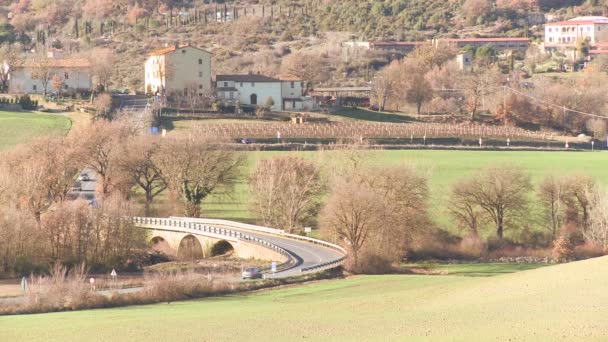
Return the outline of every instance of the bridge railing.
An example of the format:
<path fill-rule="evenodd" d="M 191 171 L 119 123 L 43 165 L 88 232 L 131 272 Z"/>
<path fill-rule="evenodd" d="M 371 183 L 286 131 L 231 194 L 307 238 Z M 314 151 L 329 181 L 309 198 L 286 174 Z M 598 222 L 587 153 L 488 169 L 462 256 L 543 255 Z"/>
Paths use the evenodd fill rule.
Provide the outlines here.
<path fill-rule="evenodd" d="M 276 269 L 285 270 L 294 266 L 296 259 L 292 253 L 281 247 L 261 239 L 244 234 L 240 232 L 215 226 L 211 226 L 197 222 L 180 220 L 175 219 L 139 217 L 133 217 L 133 220 L 136 225 L 142 225 L 151 226 L 156 229 L 160 229 L 174 231 L 190 233 L 196 234 L 196 231 L 199 231 L 216 235 L 231 237 L 246 242 L 255 244 L 274 251 L 286 257 L 286 261 L 278 265 Z"/>
<path fill-rule="evenodd" d="M 297 240 L 326 247 L 340 252 L 343 256 L 334 260 L 302 268 L 300 272 L 305 272 L 336 267 L 344 263 L 347 253 L 345 249 L 338 245 L 326 241 L 288 233 L 283 230 L 259 226 L 236 222 L 226 220 L 212 219 L 186 218 L 182 217 L 170 217 L 173 219 L 182 221 L 229 227 L 237 229 L 248 230 L 270 234 Z"/>

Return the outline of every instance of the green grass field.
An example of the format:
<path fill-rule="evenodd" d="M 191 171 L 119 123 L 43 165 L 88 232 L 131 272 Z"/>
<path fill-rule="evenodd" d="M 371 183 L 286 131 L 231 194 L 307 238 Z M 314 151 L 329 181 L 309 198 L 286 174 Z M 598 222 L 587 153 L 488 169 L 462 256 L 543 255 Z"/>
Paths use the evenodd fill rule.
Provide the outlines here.
<path fill-rule="evenodd" d="M 447 340 L 466 341 L 513 340 L 552 341 L 556 340 L 605 341 L 608 337 L 608 317 L 605 313 L 608 302 L 605 289 L 608 285 L 608 257 L 490 277 L 439 276 L 409 275 L 360 276 L 339 280 L 324 281 L 270 291 L 173 303 L 115 309 L 7 317 L 0 317 L 0 340 L 7 341 L 311 341 L 384 341 Z"/>
<path fill-rule="evenodd" d="M 48 135 L 58 135 L 65 134 L 70 130 L 72 122 L 68 117 L 60 115 L 46 114 L 41 114 L 29 112 L 10 112 L 0 111 L 0 128 L 3 132 L 0 135 L 0 150 L 5 149 L 30 140 L 37 137 Z"/>
<path fill-rule="evenodd" d="M 587 174 L 594 177 L 601 183 L 608 186 L 608 179 L 605 175 L 608 170 L 608 152 L 532 152 L 460 151 L 404 150 L 396 151 L 372 151 L 366 152 L 366 159 L 368 163 L 378 166 L 406 164 L 413 164 L 429 175 L 429 181 L 431 197 L 429 202 L 435 220 L 442 226 L 448 229 L 452 229 L 452 224 L 446 210 L 450 187 L 460 178 L 473 175 L 476 171 L 490 165 L 516 165 L 529 172 L 535 184 L 542 180 L 545 175 L 552 173 L 559 175 L 574 173 Z M 243 180 L 237 185 L 235 195 L 230 199 L 212 197 L 208 198 L 203 205 L 203 217 L 221 218 L 252 222 L 254 218 L 248 210 L 248 188 L 245 180 L 258 160 L 283 153 L 297 153 L 307 158 L 313 158 L 326 165 L 340 161 L 335 156 L 335 152 L 325 152 L 320 156 L 315 152 L 250 152 Z"/>

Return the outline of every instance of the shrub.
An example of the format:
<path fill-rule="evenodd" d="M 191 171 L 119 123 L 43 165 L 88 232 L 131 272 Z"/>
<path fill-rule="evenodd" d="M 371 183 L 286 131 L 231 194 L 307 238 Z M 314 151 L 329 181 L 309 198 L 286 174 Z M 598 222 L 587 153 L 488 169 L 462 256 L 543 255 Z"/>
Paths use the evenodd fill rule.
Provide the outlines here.
<path fill-rule="evenodd" d="M 560 235 L 554 243 L 554 247 L 552 252 L 555 259 L 561 262 L 569 261 L 573 259 L 574 253 L 575 245 L 572 240 L 571 234 L 567 233 L 563 233 L 565 234 Z"/>
<path fill-rule="evenodd" d="M 30 96 L 26 94 L 20 97 L 19 96 L 18 102 L 24 110 L 31 110 L 36 108 L 36 107 L 35 103 L 31 100 Z"/>

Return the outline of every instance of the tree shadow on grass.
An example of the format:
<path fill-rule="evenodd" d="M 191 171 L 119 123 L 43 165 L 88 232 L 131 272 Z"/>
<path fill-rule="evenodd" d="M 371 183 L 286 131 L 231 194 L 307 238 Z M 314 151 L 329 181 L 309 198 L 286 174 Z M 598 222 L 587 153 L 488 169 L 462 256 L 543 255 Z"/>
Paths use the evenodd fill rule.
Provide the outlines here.
<path fill-rule="evenodd" d="M 377 122 L 398 123 L 403 123 L 412 122 L 416 121 L 413 118 L 398 114 L 391 113 L 385 112 L 378 112 L 365 109 L 361 108 L 356 108 L 342 107 L 335 112 L 330 115 L 343 117 L 360 120 Z"/>

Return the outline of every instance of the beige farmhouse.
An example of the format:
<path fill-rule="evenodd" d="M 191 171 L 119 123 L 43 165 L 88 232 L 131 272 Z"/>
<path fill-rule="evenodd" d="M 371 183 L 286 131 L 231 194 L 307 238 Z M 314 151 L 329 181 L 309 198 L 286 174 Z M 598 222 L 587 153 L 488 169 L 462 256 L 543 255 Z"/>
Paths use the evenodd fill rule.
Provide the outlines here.
<path fill-rule="evenodd" d="M 145 63 L 145 89 L 148 94 L 170 95 L 175 94 L 187 94 L 192 92 L 196 92 L 200 95 L 207 91 L 210 91 L 212 85 L 211 78 L 211 53 L 205 50 L 187 45 L 176 45 L 152 51 L 149 55 Z"/>
<path fill-rule="evenodd" d="M 44 74 L 47 81 L 46 91 L 50 93 L 58 90 L 52 88 L 50 80 L 56 75 L 63 77 L 63 87 L 62 92 L 74 91 L 77 92 L 86 92 L 92 89 L 91 63 L 88 59 L 76 58 L 50 58 L 39 61 L 31 60 L 22 60 L 15 65 L 10 72 L 9 85 L 9 93 L 25 93 L 42 94 L 44 91 L 44 83 L 40 77 L 36 77 L 36 70 L 44 68 Z"/>

